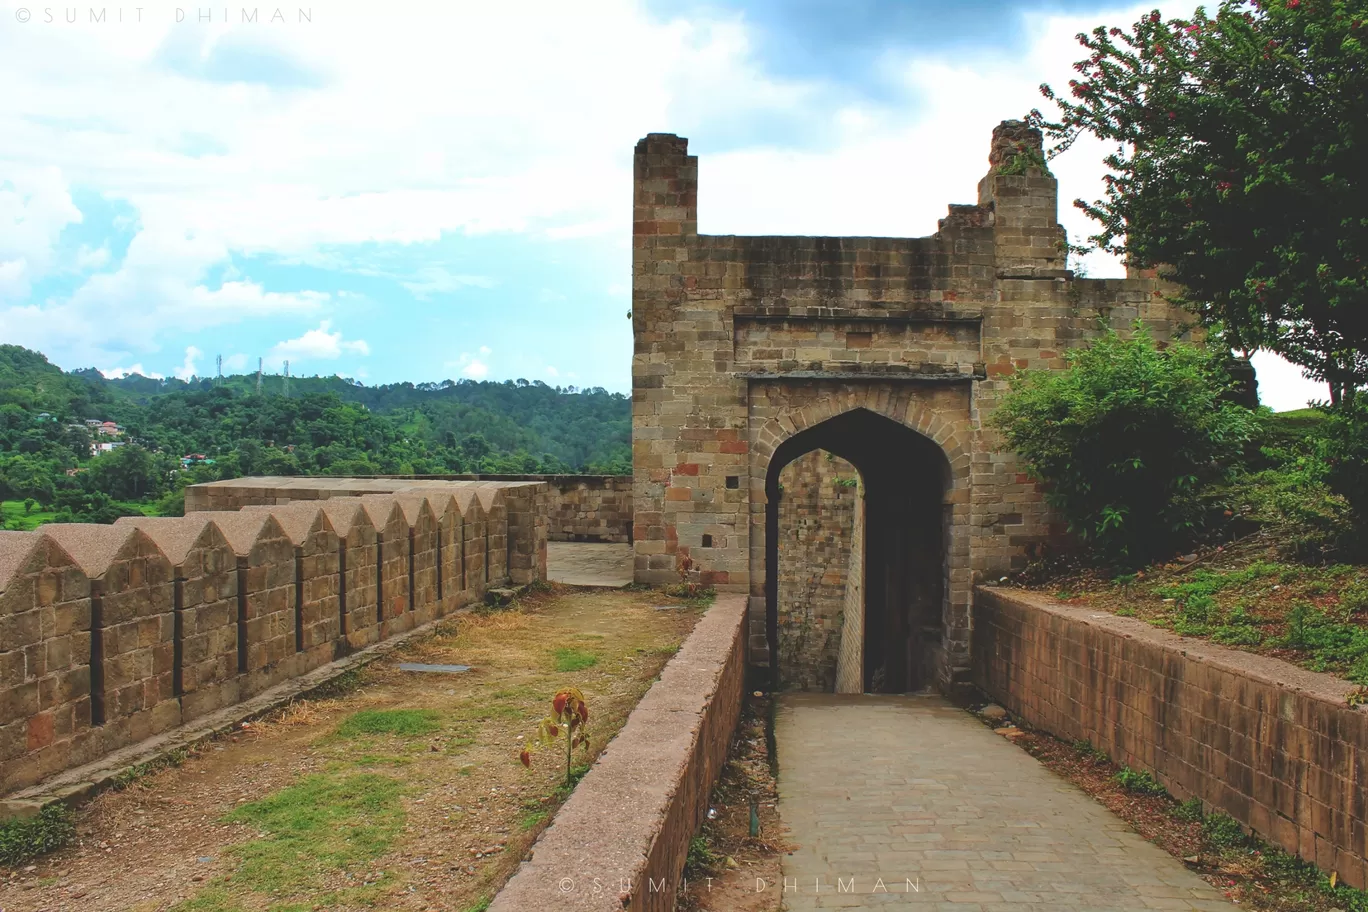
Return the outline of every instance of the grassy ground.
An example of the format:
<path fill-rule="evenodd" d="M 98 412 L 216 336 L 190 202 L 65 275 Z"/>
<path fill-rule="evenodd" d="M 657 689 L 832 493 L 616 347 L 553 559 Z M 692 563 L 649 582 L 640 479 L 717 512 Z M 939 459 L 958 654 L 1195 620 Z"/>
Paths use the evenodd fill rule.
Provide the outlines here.
<path fill-rule="evenodd" d="M 609 740 L 695 623 L 701 609 L 652 591 L 560 591 L 503 611 L 462 617 L 337 687 L 338 693 L 298 703 L 186 758 L 177 768 L 162 770 L 97 799 L 76 814 L 77 844 L 0 877 L 0 907 L 9 912 L 70 909 L 151 912 L 300 912 L 317 909 L 480 910 L 517 864 L 567 794 L 563 754 L 553 748 L 534 753 L 530 771 L 516 757 L 560 687 L 573 684 L 583 690 L 590 708 L 590 751 L 575 751 L 576 777 Z M 470 664 L 473 671 L 457 675 L 400 672 L 399 661 L 437 664 Z"/>
<path fill-rule="evenodd" d="M 16 531 L 30 531 L 43 524 L 54 521 L 56 516 L 55 511 L 45 511 L 36 505 L 26 514 L 24 502 L 19 500 L 0 501 L 0 510 L 4 510 L 0 526 L 5 529 Z M 140 503 L 119 501 L 119 505 L 141 512 L 145 515 L 152 516 L 158 515 L 155 502 Z"/>
<path fill-rule="evenodd" d="M 1078 570 L 1038 580 L 1025 580 L 1026 585 L 1067 602 L 1136 617 L 1181 635 L 1205 638 L 1228 646 L 1278 657 L 1309 669 L 1336 674 L 1360 685 L 1368 685 L 1368 567 L 1338 564 L 1315 566 L 1277 560 L 1275 550 L 1261 537 L 1187 557 L 1191 559 L 1113 578 L 1097 570 Z"/>

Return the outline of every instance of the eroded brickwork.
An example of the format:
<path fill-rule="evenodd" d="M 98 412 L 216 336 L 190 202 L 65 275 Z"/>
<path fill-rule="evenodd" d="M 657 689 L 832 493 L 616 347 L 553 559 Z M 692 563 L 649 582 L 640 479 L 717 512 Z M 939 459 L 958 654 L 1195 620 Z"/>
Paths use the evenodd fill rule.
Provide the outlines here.
<path fill-rule="evenodd" d="M 1161 341 L 1179 334 L 1181 318 L 1164 300 L 1154 279 L 1084 281 L 1066 271 L 1064 233 L 1057 221 L 1057 182 L 1039 167 L 1009 167 L 1020 150 L 1039 152 L 1040 136 L 1016 121 L 995 129 L 988 170 L 973 205 L 955 205 L 928 239 L 710 236 L 697 234 L 698 163 L 681 137 L 652 133 L 636 147 L 633 225 L 633 535 L 637 581 L 671 583 L 683 558 L 693 559 L 706 583 L 751 594 L 750 660 L 769 664 L 774 606 L 766 588 L 766 486 L 777 451 L 793 437 L 858 408 L 911 429 L 936 444 L 944 457 L 942 609 L 937 650 L 915 646 L 913 660 L 934 662 L 934 677 L 945 690 L 968 682 L 971 577 L 993 578 L 1024 562 L 1028 547 L 1059 532 L 1039 493 L 985 422 L 1015 371 L 1062 365 L 1063 352 L 1095 334 L 1099 316 L 1123 330 L 1135 319 L 1144 320 Z"/>
<path fill-rule="evenodd" d="M 780 472 L 778 614 L 780 661 L 785 688 L 831 692 L 835 689 L 844 622 L 859 492 L 857 471 L 849 462 L 819 449 L 793 460 Z"/>

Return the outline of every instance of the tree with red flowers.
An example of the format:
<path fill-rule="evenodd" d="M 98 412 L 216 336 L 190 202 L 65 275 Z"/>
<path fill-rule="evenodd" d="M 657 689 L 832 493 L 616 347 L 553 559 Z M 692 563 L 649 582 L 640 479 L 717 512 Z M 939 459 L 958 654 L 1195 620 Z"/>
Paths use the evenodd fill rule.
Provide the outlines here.
<path fill-rule="evenodd" d="M 1040 87 L 1058 108 L 1058 120 L 1033 111 L 1030 119 L 1054 141 L 1051 156 L 1067 149 L 1079 135 L 1090 134 L 1118 145 L 1109 157 L 1104 200 L 1075 203 L 1102 226 L 1089 241 L 1139 267 L 1156 267 L 1182 289 L 1179 299 L 1224 341 L 1238 350 L 1271 349 L 1329 384 L 1335 403 L 1368 383 L 1368 65 L 1368 0 L 1225 0 L 1214 17 L 1200 7 L 1191 19 L 1165 19 L 1155 10 L 1127 30 L 1100 27 L 1077 37 L 1089 55 L 1077 63 L 1067 94 Z"/>
<path fill-rule="evenodd" d="M 588 752 L 588 737 L 586 727 L 589 716 L 587 704 L 580 690 L 574 687 L 566 687 L 555 693 L 552 705 L 553 713 L 539 723 L 537 739 L 524 747 L 519 756 L 523 765 L 530 768 L 532 752 L 539 746 L 553 744 L 560 736 L 565 738 L 566 778 L 567 785 L 571 782 L 572 756 L 574 747 L 581 746 Z"/>

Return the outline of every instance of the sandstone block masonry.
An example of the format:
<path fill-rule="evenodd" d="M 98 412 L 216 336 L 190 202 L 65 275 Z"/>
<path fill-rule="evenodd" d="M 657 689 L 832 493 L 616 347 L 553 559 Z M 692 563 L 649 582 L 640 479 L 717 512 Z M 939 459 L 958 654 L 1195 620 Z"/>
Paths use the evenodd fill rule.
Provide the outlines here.
<path fill-rule="evenodd" d="M 982 589 L 976 598 L 974 652 L 976 681 L 983 690 L 1028 723 L 1068 740 L 1086 740 L 1121 764 L 1152 772 L 1179 799 L 1200 798 L 1206 807 L 1223 811 L 1265 838 L 1359 888 L 1368 887 L 1368 812 L 1365 808 L 1365 784 L 1368 780 L 1368 708 L 1345 705 L 1351 684 L 1283 662 L 1156 630 L 1142 622 L 1063 605 L 1035 594 L 1011 590 Z"/>
<path fill-rule="evenodd" d="M 272 477 L 252 480 L 266 484 L 247 485 L 245 478 L 194 486 L 187 491 L 187 509 L 204 510 L 237 509 L 245 504 L 263 504 L 266 488 L 272 492 L 272 499 L 318 499 L 327 489 L 332 495 L 366 493 L 377 489 L 394 490 L 396 485 L 452 481 L 507 482 L 545 485 L 548 524 L 547 537 L 550 541 L 625 543 L 631 542 L 632 507 L 631 503 L 632 481 L 631 476 L 569 475 L 440 474 L 416 476 L 379 476 L 351 480 L 347 486 L 322 487 L 337 480 L 332 479 Z"/>
<path fill-rule="evenodd" d="M 0 796 L 9 796 L 60 772 L 249 697 L 374 642 L 379 642 L 480 599 L 488 587 L 545 579 L 546 484 L 435 482 L 389 484 L 394 491 L 334 497 L 336 490 L 366 486 L 349 479 L 315 479 L 326 498 L 278 496 L 267 479 L 244 479 L 241 487 L 273 503 L 231 511 L 194 511 L 181 518 L 126 518 L 113 525 L 52 524 L 30 533 L 0 532 Z"/>
<path fill-rule="evenodd" d="M 853 547 L 857 515 L 861 510 L 858 474 L 852 464 L 818 449 L 794 460 L 779 474 L 782 496 L 779 511 L 778 615 L 780 663 L 786 669 L 785 684 L 788 688 L 829 692 L 836 690 L 848 590 L 851 586 L 851 561 L 859 555 Z"/>
<path fill-rule="evenodd" d="M 1079 280 L 1066 267 L 1066 238 L 1057 220 L 1057 181 L 1039 165 L 1040 135 L 1017 121 L 994 129 L 988 173 L 979 184 L 977 204 L 951 206 L 935 235 L 926 238 L 709 236 L 697 233 L 699 164 L 682 137 L 651 133 L 636 146 L 633 224 L 633 540 L 637 582 L 674 582 L 682 559 L 691 558 L 703 583 L 750 594 L 751 661 L 768 665 L 777 643 L 775 570 L 767 542 L 768 488 L 784 463 L 812 448 L 824 425 L 859 412 L 913 432 L 935 447 L 940 465 L 908 457 L 906 471 L 932 487 L 943 509 L 918 509 L 928 528 L 898 530 L 899 542 L 938 541 L 939 557 L 915 579 L 895 580 L 885 570 L 904 558 L 890 552 L 865 564 L 866 579 L 907 587 L 906 599 L 937 599 L 939 619 L 902 632 L 910 644 L 894 643 L 898 663 L 936 666 L 903 674 L 905 680 L 929 679 L 948 689 L 969 681 L 969 615 L 974 578 L 994 578 L 1024 561 L 1029 548 L 1059 532 L 1037 488 L 985 423 L 1013 372 L 1063 366 L 1063 353 L 1096 333 L 1099 316 L 1122 330 L 1142 319 L 1161 342 L 1183 334 L 1182 315 L 1167 304 L 1155 279 Z M 877 461 L 878 434 L 837 453 L 854 463 Z M 866 538 L 868 554 L 890 535 L 872 516 Z M 886 587 L 872 587 L 870 597 L 893 598 Z M 870 502 L 883 499 L 870 485 Z"/>

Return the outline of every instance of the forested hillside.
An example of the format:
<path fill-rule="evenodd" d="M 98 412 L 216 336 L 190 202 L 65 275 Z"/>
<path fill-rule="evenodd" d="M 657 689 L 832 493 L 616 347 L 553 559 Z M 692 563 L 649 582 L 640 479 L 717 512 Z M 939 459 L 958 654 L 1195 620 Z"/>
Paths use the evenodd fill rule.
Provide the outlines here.
<path fill-rule="evenodd" d="M 335 377 L 290 378 L 264 377 L 258 394 L 255 374 L 179 381 L 132 376 L 110 381 L 93 368 L 65 373 L 39 353 L 17 346 L 0 345 L 0 490 L 7 528 L 25 528 L 52 518 L 105 521 L 130 512 L 173 512 L 183 484 L 253 474 L 561 473 L 580 472 L 613 474 L 630 472 L 630 403 L 627 397 L 600 389 L 557 388 L 528 381 L 413 383 L 368 386 Z"/>

